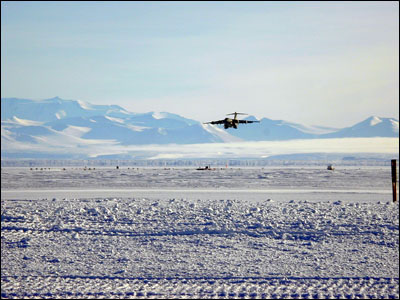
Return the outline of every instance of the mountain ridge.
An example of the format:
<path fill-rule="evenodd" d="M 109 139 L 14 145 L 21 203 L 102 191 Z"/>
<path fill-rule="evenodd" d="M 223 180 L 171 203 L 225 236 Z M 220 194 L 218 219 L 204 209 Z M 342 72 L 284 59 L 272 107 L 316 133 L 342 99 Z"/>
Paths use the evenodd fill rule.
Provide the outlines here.
<path fill-rule="evenodd" d="M 180 145 L 193 144 L 259 141 L 285 141 L 301 139 L 318 139 L 368 137 L 399 137 L 399 123 L 397 119 L 372 116 L 352 126 L 339 129 L 320 126 L 307 126 L 282 120 L 274 120 L 264 117 L 257 123 L 242 125 L 235 129 L 224 130 L 221 126 L 202 123 L 170 112 L 157 112 L 137 113 L 128 111 L 118 105 L 95 105 L 79 100 L 65 100 L 57 97 L 41 100 L 36 100 L 13 98 L 1 98 L 1 123 L 2 155 L 13 152 L 34 151 L 47 145 L 49 150 L 54 149 L 60 149 L 65 152 L 72 147 L 84 149 L 98 145 L 107 149 L 107 145 L 129 146 L 134 145 L 158 145 L 175 144 Z M 253 116 L 247 116 L 247 120 L 258 120 Z"/>

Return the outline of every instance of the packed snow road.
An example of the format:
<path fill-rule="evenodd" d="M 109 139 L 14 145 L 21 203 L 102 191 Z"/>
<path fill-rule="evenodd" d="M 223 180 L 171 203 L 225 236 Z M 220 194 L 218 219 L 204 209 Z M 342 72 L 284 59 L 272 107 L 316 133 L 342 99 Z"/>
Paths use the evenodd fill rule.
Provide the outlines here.
<path fill-rule="evenodd" d="M 399 205 L 391 202 L 389 171 L 383 168 L 351 168 L 337 172 L 314 169 L 233 169 L 208 171 L 149 169 L 138 169 L 55 170 L 39 170 L 2 168 L 1 241 L 1 254 L 2 298 L 273 298 L 358 298 L 362 299 L 399 298 Z M 60 190 L 64 190 L 63 198 L 55 196 Z M 120 189 L 126 194 L 111 196 Z M 82 197 L 78 196 L 80 191 L 87 193 Z"/>

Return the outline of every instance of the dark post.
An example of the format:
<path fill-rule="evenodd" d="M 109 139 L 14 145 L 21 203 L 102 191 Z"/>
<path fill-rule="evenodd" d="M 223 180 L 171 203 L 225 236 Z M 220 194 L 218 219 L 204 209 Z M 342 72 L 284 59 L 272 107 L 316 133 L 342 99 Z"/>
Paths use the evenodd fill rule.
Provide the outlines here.
<path fill-rule="evenodd" d="M 395 160 L 391 160 L 391 164 L 392 178 L 392 188 L 393 198 L 393 202 L 396 202 L 397 200 L 397 190 L 396 185 L 397 181 L 396 166 L 396 160 L 394 159 Z"/>

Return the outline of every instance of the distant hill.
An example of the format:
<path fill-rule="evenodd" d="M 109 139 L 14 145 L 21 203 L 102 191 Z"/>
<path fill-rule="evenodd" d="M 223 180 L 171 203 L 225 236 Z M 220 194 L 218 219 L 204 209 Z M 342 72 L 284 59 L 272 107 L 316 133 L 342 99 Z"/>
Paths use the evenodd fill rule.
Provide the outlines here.
<path fill-rule="evenodd" d="M 399 137 L 399 124 L 398 120 L 390 118 L 371 117 L 351 127 L 341 129 L 316 126 L 306 126 L 281 120 L 273 120 L 266 118 L 262 118 L 259 123 L 240 125 L 238 129 L 231 128 L 226 130 L 221 126 L 206 124 L 168 112 L 158 112 L 138 113 L 130 112 L 117 105 L 93 105 L 89 103 L 77 100 L 66 100 L 56 97 L 51 99 L 37 100 L 10 98 L 1 98 L 1 126 L 2 156 L 12 153 L 17 156 L 29 153 L 41 156 L 51 155 L 56 150 L 66 157 L 72 152 L 80 154 L 84 157 L 90 155 L 86 150 L 94 145 L 105 148 L 108 155 L 110 146 L 145 145 L 220 143 L 246 141 L 279 141 L 297 139 L 362 137 Z M 247 116 L 247 120 L 255 120 L 254 116 Z M 124 153 L 122 147 L 117 154 Z"/>
<path fill-rule="evenodd" d="M 372 116 L 365 120 L 350 127 L 344 128 L 335 132 L 324 134 L 319 137 L 324 138 L 331 138 L 354 137 L 399 137 L 399 121 L 395 119 L 391 118 L 383 118 Z"/>
<path fill-rule="evenodd" d="M 239 126 L 237 130 L 230 130 L 229 133 L 235 136 L 245 140 L 259 141 L 270 140 L 277 141 L 281 140 L 302 139 L 306 139 L 318 137 L 316 133 L 307 132 L 304 126 L 298 125 L 300 124 L 291 123 L 281 120 L 273 120 L 266 118 L 262 118 L 259 123 L 254 123 L 250 125 L 246 126 Z M 249 117 L 248 120 L 254 120 L 254 117 Z"/>
<path fill-rule="evenodd" d="M 192 143 L 220 142 L 224 140 L 204 128 L 200 122 L 188 119 L 175 114 L 165 112 L 159 113 L 152 112 L 141 114 L 129 112 L 117 105 L 92 105 L 81 101 L 65 100 L 56 97 L 40 101 L 11 98 L 1 99 L 1 116 L 2 126 L 10 133 L 9 138 L 13 137 L 18 141 L 41 142 L 35 137 L 65 135 L 84 139 L 105 140 L 114 140 L 118 143 L 125 145 L 132 144 L 164 144 L 175 143 L 179 144 Z"/>

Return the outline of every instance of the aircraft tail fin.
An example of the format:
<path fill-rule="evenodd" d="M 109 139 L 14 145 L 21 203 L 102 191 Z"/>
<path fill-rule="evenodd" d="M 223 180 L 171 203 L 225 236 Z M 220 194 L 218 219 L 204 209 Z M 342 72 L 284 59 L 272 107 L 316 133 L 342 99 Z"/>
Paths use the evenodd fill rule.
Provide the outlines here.
<path fill-rule="evenodd" d="M 234 112 L 235 113 L 226 114 L 229 115 L 234 115 L 234 119 L 238 118 L 237 117 L 237 115 L 248 115 L 246 113 L 242 113 Z"/>

